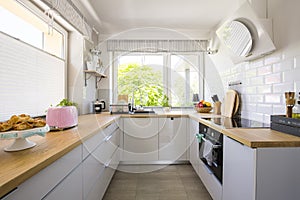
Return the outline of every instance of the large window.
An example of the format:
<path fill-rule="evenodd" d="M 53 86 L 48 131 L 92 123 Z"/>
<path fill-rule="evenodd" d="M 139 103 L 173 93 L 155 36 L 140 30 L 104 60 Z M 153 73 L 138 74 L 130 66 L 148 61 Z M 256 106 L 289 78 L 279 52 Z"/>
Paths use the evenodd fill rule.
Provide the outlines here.
<path fill-rule="evenodd" d="M 22 1 L 25 5 L 13 0 L 0 0 L 0 15 L 1 19 L 0 28 L 0 89 L 1 93 L 0 104 L 0 121 L 7 120 L 12 115 L 25 113 L 34 116 L 46 115 L 45 111 L 51 105 L 56 105 L 62 99 L 66 97 L 66 62 L 64 58 L 63 38 L 67 36 L 67 32 L 62 27 L 54 25 L 60 32 L 53 30 L 53 34 L 48 34 L 48 28 L 47 23 L 40 19 L 46 16 L 42 11 L 29 1 Z"/>
<path fill-rule="evenodd" d="M 130 54 L 132 55 L 121 56 L 119 59 L 119 63 L 117 77 L 117 86 L 118 90 L 117 91 L 119 95 L 128 95 L 131 99 L 134 95 L 135 105 L 156 106 L 160 104 L 163 99 L 164 90 L 163 85 L 163 55 L 139 54 Z"/>
<path fill-rule="evenodd" d="M 43 50 L 60 58 L 64 58 L 64 35 L 56 29 L 48 26 L 48 24 L 36 15 L 30 10 L 14 0 L 0 0 L 0 18 L 2 19 L 0 25 L 0 31 L 12 36 L 33 46 Z"/>
<path fill-rule="evenodd" d="M 116 90 L 113 94 L 117 94 L 114 98 L 114 102 L 118 101 L 118 95 L 124 96 L 128 95 L 129 102 L 134 94 L 135 105 L 152 106 L 160 106 L 164 104 L 166 99 L 167 99 L 171 106 L 177 107 L 188 106 L 188 107 L 193 105 L 193 94 L 200 94 L 200 77 L 201 59 L 202 53 L 194 54 L 182 54 L 160 53 L 131 53 L 129 54 L 116 56 L 115 59 L 117 62 L 115 70 L 117 71 L 114 78 L 116 81 L 114 82 Z"/>

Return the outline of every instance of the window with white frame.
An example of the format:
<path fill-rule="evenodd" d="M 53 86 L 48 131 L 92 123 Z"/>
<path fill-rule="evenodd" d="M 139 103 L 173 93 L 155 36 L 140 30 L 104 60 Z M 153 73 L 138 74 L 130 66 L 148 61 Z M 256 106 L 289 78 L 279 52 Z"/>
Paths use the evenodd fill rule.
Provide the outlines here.
<path fill-rule="evenodd" d="M 33 11 L 29 8 L 19 2 L 15 0 L 0 0 L 0 18 L 6 20 L 1 20 L 0 27 L 0 31 L 20 40 L 35 47 L 43 50 L 47 52 L 60 58 L 65 58 L 64 47 L 65 42 L 65 38 L 64 34 L 59 31 L 56 27 L 50 27 L 49 24 L 40 17 Z"/>
<path fill-rule="evenodd" d="M 203 68 L 201 60 L 202 62 L 203 53 L 178 53 L 174 54 L 170 53 L 161 53 L 135 53 L 119 54 L 115 53 L 115 65 L 114 69 L 115 71 L 113 79 L 115 79 L 113 88 L 115 88 L 114 95 L 114 102 L 118 101 L 118 95 L 128 95 L 129 99 L 134 95 L 136 105 L 151 106 L 163 106 L 165 102 L 165 98 L 166 96 L 171 107 L 189 107 L 193 105 L 193 94 L 198 94 L 202 92 L 200 87 L 202 80 L 200 71 L 200 68 Z"/>
<path fill-rule="evenodd" d="M 48 107 L 59 103 L 62 99 L 66 97 L 66 62 L 65 57 L 66 53 L 65 44 L 66 46 L 67 31 L 62 27 L 54 23 L 53 34 L 48 34 L 48 24 L 41 19 L 45 17 L 44 12 L 28 1 L 22 1 L 24 4 L 14 0 L 0 0 L 0 16 L 2 20 L 0 26 L 0 87 L 1 94 L 0 103 L 0 121 L 7 120 L 10 116 L 24 113 L 33 116 L 38 116 L 45 115 Z"/>

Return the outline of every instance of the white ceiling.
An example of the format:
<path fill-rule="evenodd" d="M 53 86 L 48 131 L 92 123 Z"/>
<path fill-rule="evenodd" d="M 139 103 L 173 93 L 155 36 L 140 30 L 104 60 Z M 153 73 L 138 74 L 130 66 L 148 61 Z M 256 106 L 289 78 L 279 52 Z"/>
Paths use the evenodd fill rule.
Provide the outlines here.
<path fill-rule="evenodd" d="M 93 19 L 94 25 L 102 35 L 110 36 L 125 31 L 138 28 L 155 27 L 174 30 L 187 34 L 192 33 L 194 37 L 204 38 L 207 37 L 211 30 L 214 30 L 217 25 L 237 9 L 246 0 L 79 0 Z"/>

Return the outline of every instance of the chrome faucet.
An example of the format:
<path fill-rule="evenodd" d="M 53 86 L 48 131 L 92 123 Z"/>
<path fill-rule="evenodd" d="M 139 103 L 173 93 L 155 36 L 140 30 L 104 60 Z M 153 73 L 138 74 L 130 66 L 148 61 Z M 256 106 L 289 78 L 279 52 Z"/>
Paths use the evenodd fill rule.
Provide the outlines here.
<path fill-rule="evenodd" d="M 129 113 L 132 114 L 134 114 L 134 90 L 132 93 L 131 103 L 128 104 L 129 109 Z"/>

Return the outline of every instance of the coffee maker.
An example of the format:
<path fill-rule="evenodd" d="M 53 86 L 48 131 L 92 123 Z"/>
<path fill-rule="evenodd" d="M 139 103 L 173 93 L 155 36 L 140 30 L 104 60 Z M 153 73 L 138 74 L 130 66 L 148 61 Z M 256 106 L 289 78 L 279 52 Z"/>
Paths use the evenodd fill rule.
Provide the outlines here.
<path fill-rule="evenodd" d="M 96 113 L 100 113 L 105 109 L 106 105 L 105 106 L 105 101 L 101 100 L 99 102 L 98 98 L 94 103 L 94 112 Z"/>

